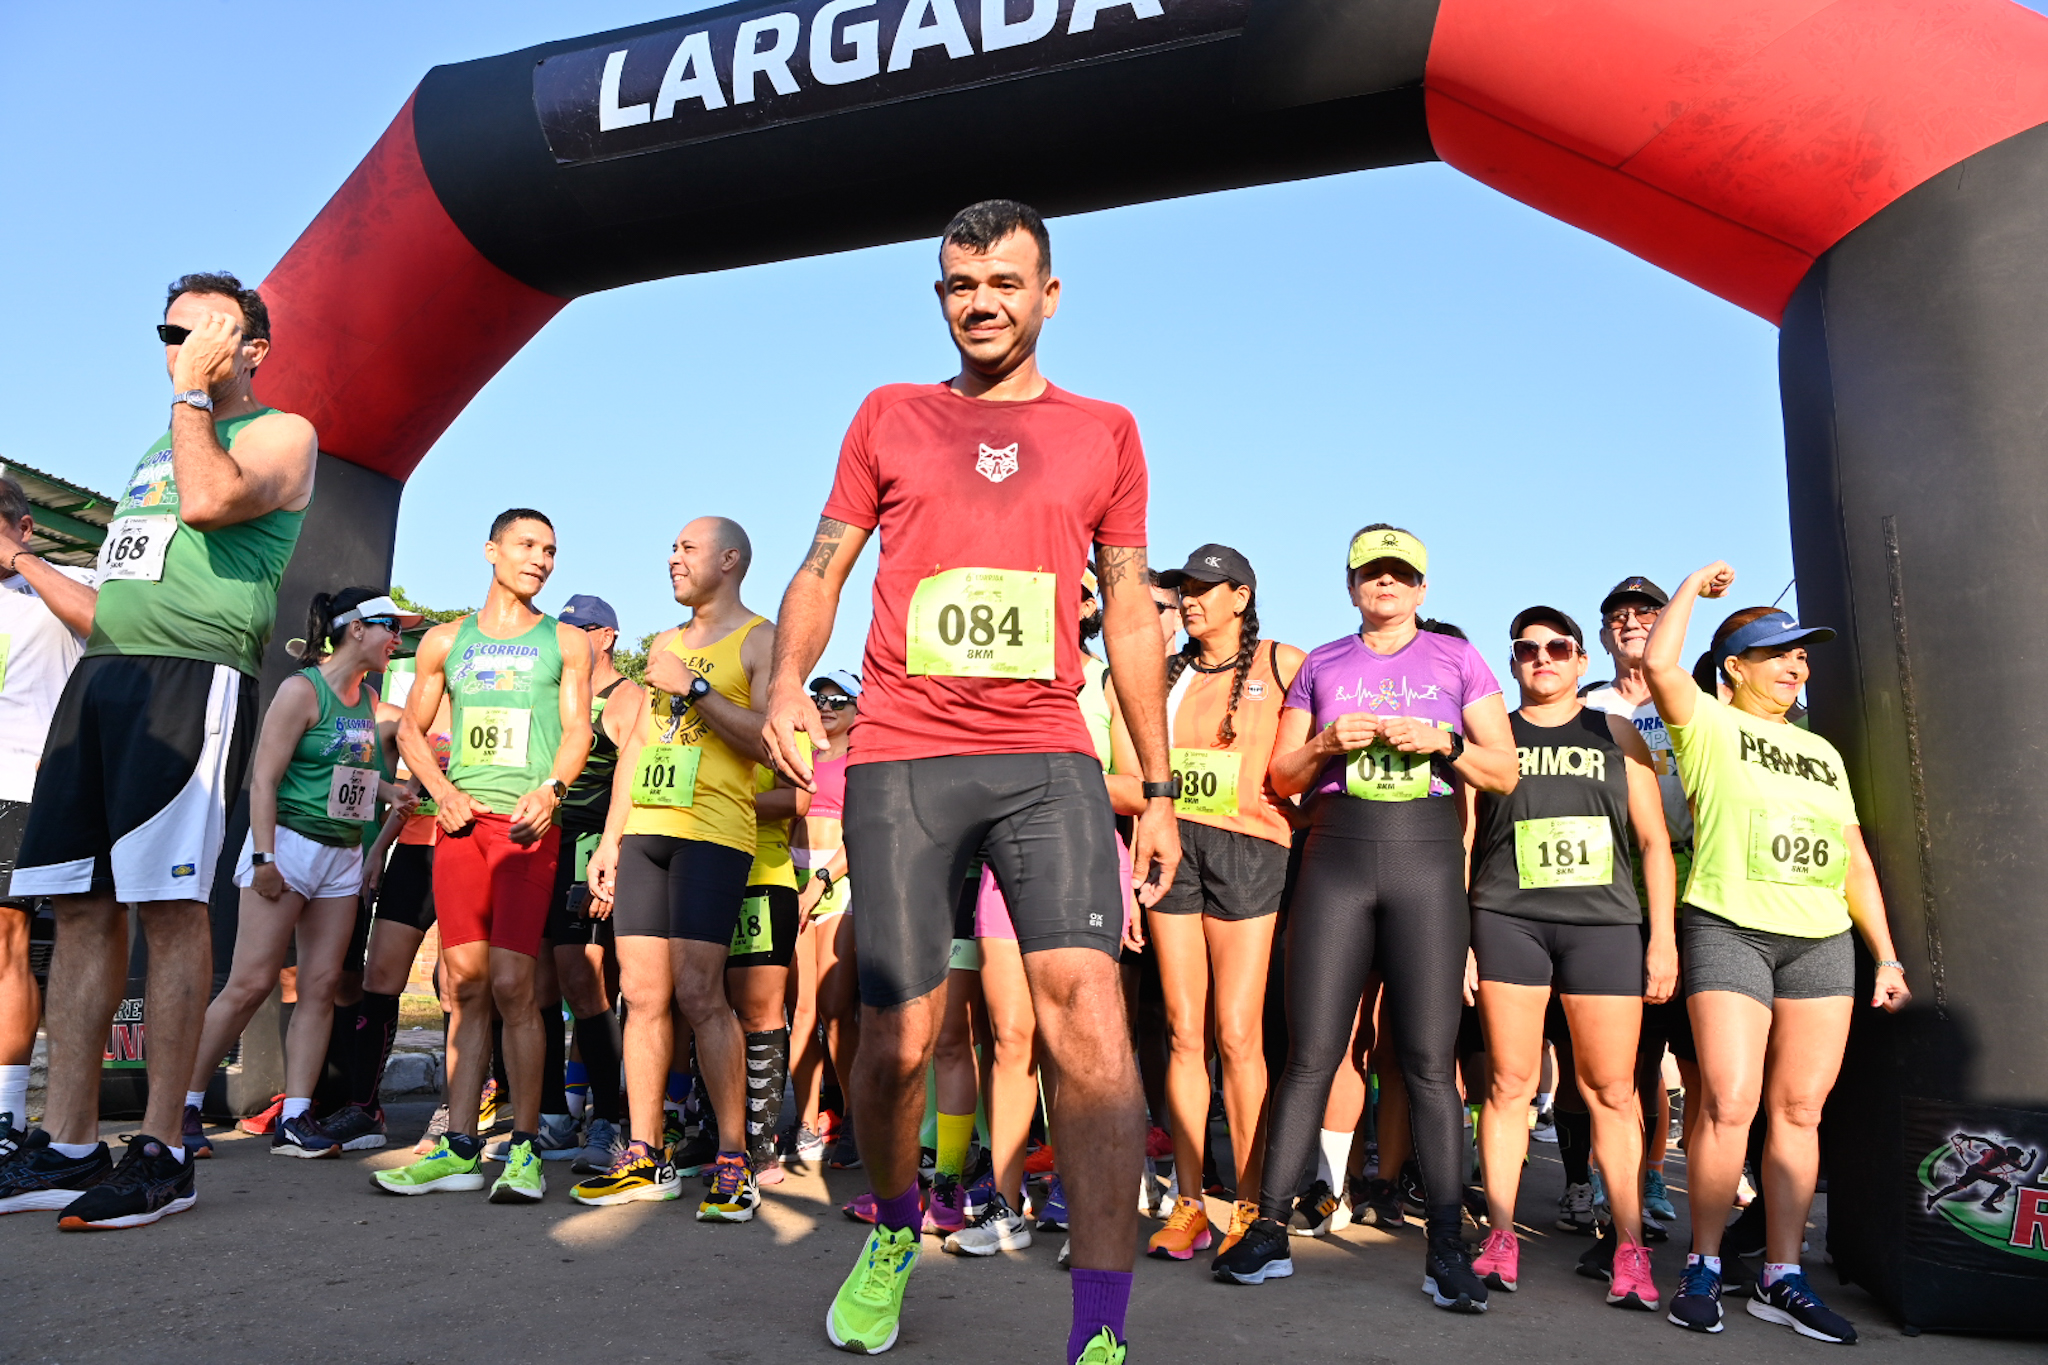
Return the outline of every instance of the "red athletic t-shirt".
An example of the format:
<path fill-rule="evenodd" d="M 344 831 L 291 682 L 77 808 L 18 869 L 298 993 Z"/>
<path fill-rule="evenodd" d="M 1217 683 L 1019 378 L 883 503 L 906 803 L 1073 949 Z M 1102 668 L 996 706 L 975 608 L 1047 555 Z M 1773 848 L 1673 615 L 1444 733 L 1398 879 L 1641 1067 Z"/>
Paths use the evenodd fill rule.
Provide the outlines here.
<path fill-rule="evenodd" d="M 1147 475 L 1136 423 L 1126 409 L 1051 387 L 1030 402 L 1004 402 L 965 398 L 943 384 L 897 384 L 877 389 L 862 403 L 843 442 L 826 517 L 880 532 L 881 549 L 851 763 L 990 753 L 1096 752 L 1075 700 L 1083 679 L 1077 628 L 1081 574 L 1095 544 L 1144 547 Z M 925 577 L 963 567 L 1056 574 L 1055 679 L 911 675 L 907 670 L 907 635 L 912 595 Z"/>

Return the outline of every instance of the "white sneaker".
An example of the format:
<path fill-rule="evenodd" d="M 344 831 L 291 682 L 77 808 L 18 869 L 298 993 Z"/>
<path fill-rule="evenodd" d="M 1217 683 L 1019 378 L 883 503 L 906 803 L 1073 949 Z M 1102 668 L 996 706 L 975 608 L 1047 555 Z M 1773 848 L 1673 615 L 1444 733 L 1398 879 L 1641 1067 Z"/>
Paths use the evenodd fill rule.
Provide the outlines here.
<path fill-rule="evenodd" d="M 1032 1245 L 1031 1220 L 1010 1208 L 1005 1197 L 998 1192 L 976 1221 L 945 1239 L 942 1249 L 955 1255 L 989 1256 L 1005 1251 L 1026 1249 Z"/>

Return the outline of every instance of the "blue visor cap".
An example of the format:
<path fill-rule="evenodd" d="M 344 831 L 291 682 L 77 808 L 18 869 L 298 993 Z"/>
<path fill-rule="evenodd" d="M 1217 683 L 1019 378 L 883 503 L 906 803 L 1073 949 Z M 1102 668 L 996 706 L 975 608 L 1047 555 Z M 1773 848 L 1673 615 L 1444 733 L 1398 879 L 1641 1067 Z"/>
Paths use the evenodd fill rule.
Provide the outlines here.
<path fill-rule="evenodd" d="M 1773 612 L 1736 630 L 1723 643 L 1718 652 L 1723 657 L 1736 656 L 1755 648 L 1783 648 L 1802 643 L 1820 643 L 1835 639 L 1836 631 L 1825 627 L 1804 627 L 1788 613 Z"/>

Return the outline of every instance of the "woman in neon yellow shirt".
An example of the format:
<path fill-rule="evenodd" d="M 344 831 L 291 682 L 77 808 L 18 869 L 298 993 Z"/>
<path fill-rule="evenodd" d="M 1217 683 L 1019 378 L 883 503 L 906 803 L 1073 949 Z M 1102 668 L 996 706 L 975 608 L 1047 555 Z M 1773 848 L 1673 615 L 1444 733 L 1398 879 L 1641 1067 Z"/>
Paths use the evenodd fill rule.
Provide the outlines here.
<path fill-rule="evenodd" d="M 1735 579 L 1733 569 L 1719 561 L 1688 576 L 1661 615 L 1644 652 L 1648 686 L 1669 732 L 1695 822 L 1695 858 L 1685 893 L 1683 982 L 1698 1047 L 1704 1112 L 1688 1147 L 1693 1244 L 1669 1320 L 1694 1331 L 1720 1332 L 1722 1280 L 1739 1274 L 1720 1257 L 1720 1243 L 1741 1173 L 1747 1134 L 1760 1101 L 1770 1113 L 1763 1175 L 1767 1205 L 1767 1262 L 1752 1291 L 1749 1313 L 1826 1341 L 1854 1341 L 1854 1327 L 1823 1304 L 1799 1271 L 1798 1258 L 1818 1174 L 1818 1120 L 1843 1058 L 1855 993 L 1852 924 L 1878 963 L 1872 1005 L 1896 1012 L 1911 998 L 1888 929 L 1884 904 L 1838 750 L 1786 718 L 1810 675 L 1807 647 L 1835 636 L 1768 607 L 1739 610 L 1716 629 L 1711 655 L 1731 694 L 1727 703 L 1702 691 L 1680 659 L 1695 597 L 1722 598 Z"/>

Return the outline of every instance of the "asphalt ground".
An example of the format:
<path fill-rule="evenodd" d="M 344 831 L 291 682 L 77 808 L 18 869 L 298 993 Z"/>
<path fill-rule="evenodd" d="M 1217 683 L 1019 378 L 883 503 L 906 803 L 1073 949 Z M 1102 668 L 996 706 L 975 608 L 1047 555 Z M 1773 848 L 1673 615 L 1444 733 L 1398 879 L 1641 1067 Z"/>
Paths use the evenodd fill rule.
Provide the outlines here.
<path fill-rule="evenodd" d="M 394 1148 L 316 1161 L 270 1157 L 267 1138 L 216 1134 L 216 1155 L 198 1169 L 199 1203 L 190 1211 L 134 1232 L 59 1234 L 54 1213 L 0 1217 L 0 1362 L 201 1362 L 313 1358 L 355 1365 L 442 1362 L 820 1361 L 843 1358 L 825 1343 L 823 1317 L 866 1232 L 837 1209 L 866 1186 L 861 1173 L 793 1169 L 749 1226 L 700 1225 L 693 1218 L 698 1182 L 677 1202 L 585 1210 L 569 1202 L 567 1163 L 549 1165 L 547 1198 L 540 1206 L 494 1207 L 482 1193 L 398 1198 L 375 1191 L 369 1172 L 405 1160 L 432 1107 L 420 1102 L 390 1109 Z M 1527 1232 L 1519 1293 L 1495 1293 L 1486 1316 L 1458 1317 L 1433 1308 L 1420 1292 L 1422 1232 L 1353 1228 L 1321 1241 L 1295 1239 L 1295 1276 L 1255 1288 L 1214 1283 L 1204 1254 L 1188 1264 L 1139 1260 L 1128 1325 L 1133 1361 L 1299 1361 L 1439 1365 L 1446 1357 L 1491 1362 L 1651 1361 L 1776 1365 L 1840 1351 L 1748 1317 L 1736 1300 L 1718 1337 L 1681 1332 L 1656 1315 L 1608 1308 L 1601 1284 L 1572 1273 L 1585 1240 L 1549 1228 L 1563 1183 L 1554 1148 L 1536 1145 L 1520 1205 Z M 1027 1250 L 985 1260 L 947 1256 L 927 1237 L 893 1360 L 1060 1363 L 1069 1317 L 1068 1278 L 1055 1266 L 1062 1236 L 1048 1232 Z M 1815 1224 L 1808 1269 L 1819 1290 L 1862 1331 L 1857 1360 L 1971 1365 L 2042 1360 L 2040 1342 L 1902 1334 L 1865 1293 L 1836 1283 L 1820 1259 L 1825 1227 Z M 1674 1246 L 1655 1249 L 1659 1289 L 1671 1294 L 1682 1254 Z M 1669 1168 L 1683 1219 L 1682 1163 Z"/>

